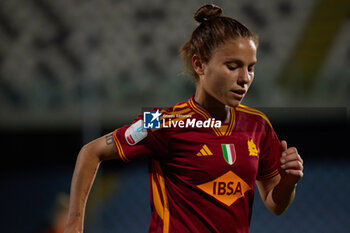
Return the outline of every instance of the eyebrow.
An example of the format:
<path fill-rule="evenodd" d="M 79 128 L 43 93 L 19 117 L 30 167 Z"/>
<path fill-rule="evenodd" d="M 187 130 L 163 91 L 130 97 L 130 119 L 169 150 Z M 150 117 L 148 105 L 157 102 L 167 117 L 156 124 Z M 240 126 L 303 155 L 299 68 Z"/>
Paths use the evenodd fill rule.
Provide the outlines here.
<path fill-rule="evenodd" d="M 242 60 L 233 58 L 232 59 L 228 59 L 225 63 L 227 64 L 228 63 L 235 63 L 240 66 L 244 65 L 244 62 Z M 256 64 L 258 62 L 256 61 L 251 63 L 247 66 L 251 66 Z"/>

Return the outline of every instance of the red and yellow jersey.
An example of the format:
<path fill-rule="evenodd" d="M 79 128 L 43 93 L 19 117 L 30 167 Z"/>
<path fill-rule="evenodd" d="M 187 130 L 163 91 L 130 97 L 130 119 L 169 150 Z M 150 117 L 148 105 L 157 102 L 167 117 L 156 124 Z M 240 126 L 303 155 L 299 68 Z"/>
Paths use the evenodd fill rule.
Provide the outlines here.
<path fill-rule="evenodd" d="M 125 161 L 130 161 L 146 155 L 150 158 L 150 168 L 149 172 L 151 199 L 151 220 L 149 232 L 154 233 L 162 232 L 167 233 L 180 232 L 203 233 L 216 232 L 221 233 L 230 232 L 245 233 L 249 232 L 249 225 L 251 216 L 255 183 L 256 179 L 267 179 L 279 174 L 280 143 L 267 117 L 262 113 L 254 109 L 241 105 L 230 109 L 230 120 L 219 127 L 181 127 L 177 124 L 166 123 L 159 129 L 147 129 L 141 140 L 130 143 L 128 129 L 138 124 L 142 116 L 136 119 L 133 124 L 115 130 L 113 136 L 120 158 Z M 193 97 L 186 102 L 180 103 L 166 110 L 158 109 L 162 114 L 161 119 L 168 120 L 169 115 L 174 123 L 187 119 L 202 121 L 209 121 L 211 118 L 205 110 L 195 103 Z"/>

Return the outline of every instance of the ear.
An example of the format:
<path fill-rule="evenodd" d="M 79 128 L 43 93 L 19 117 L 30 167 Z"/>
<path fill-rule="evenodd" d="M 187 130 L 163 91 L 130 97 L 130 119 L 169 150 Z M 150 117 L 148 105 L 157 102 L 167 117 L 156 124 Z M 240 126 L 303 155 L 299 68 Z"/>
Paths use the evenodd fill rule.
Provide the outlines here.
<path fill-rule="evenodd" d="M 192 64 L 193 68 L 198 75 L 199 76 L 204 74 L 204 63 L 203 63 L 198 55 L 194 54 L 192 57 Z"/>

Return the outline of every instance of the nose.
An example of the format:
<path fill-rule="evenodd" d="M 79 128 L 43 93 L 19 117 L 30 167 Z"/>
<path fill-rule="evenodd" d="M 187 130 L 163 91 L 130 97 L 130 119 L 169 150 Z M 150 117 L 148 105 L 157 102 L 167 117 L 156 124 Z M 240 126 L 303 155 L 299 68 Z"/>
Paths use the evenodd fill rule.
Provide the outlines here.
<path fill-rule="evenodd" d="M 239 85 L 243 87 L 244 85 L 249 83 L 250 81 L 250 75 L 248 69 L 244 67 L 240 68 L 239 76 L 237 82 Z"/>

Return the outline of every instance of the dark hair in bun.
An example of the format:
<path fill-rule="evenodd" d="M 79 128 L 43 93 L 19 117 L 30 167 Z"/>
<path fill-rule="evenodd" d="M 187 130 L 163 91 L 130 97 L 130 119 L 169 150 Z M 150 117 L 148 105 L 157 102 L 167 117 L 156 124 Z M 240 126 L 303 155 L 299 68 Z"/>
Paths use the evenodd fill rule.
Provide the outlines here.
<path fill-rule="evenodd" d="M 198 9 L 194 16 L 194 19 L 199 23 L 201 23 L 208 20 L 221 16 L 223 12 L 222 8 L 213 4 L 209 5 L 205 5 Z"/>
<path fill-rule="evenodd" d="M 190 39 L 182 46 L 180 51 L 181 55 L 192 75 L 197 81 L 199 77 L 192 67 L 192 58 L 195 53 L 203 62 L 207 62 L 211 59 L 212 52 L 215 48 L 229 40 L 233 40 L 239 38 L 244 38 L 253 40 L 256 45 L 258 45 L 257 37 L 243 24 L 233 18 L 222 16 L 223 10 L 219 6 L 213 5 L 205 5 L 198 9 L 194 16 L 194 18 L 199 24 L 192 34 Z"/>

